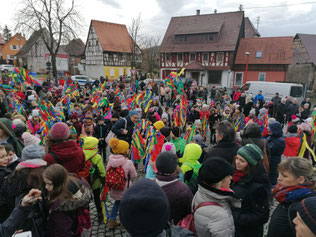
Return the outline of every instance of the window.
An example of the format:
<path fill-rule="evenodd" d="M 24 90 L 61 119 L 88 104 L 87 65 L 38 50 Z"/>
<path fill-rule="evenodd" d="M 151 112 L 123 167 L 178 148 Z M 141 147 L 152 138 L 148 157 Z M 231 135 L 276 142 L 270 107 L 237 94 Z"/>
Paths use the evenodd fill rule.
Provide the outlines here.
<path fill-rule="evenodd" d="M 208 71 L 209 79 L 208 77 L 209 84 L 221 84 L 222 71 Z"/>
<path fill-rule="evenodd" d="M 10 49 L 13 50 L 17 50 L 18 48 L 18 46 L 16 45 L 10 45 Z"/>
<path fill-rule="evenodd" d="M 258 79 L 258 81 L 265 81 L 266 79 L 266 73 L 264 72 L 259 72 Z"/>
<path fill-rule="evenodd" d="M 215 39 L 215 35 L 213 34 L 208 34 L 205 36 L 205 40 L 208 41 L 213 41 Z"/>
<path fill-rule="evenodd" d="M 255 57 L 258 58 L 262 58 L 262 51 L 256 51 L 256 53 Z"/>
<path fill-rule="evenodd" d="M 185 36 L 179 36 L 178 38 L 178 42 L 181 43 L 187 42 L 187 37 Z"/>
<path fill-rule="evenodd" d="M 96 47 L 98 44 L 98 40 L 96 40 L 96 45 L 95 43 Z"/>
<path fill-rule="evenodd" d="M 178 61 L 182 61 L 183 59 L 183 54 L 178 54 Z"/>
<path fill-rule="evenodd" d="M 167 54 L 166 57 L 166 61 L 170 61 L 170 54 Z"/>
<path fill-rule="evenodd" d="M 241 86 L 243 83 L 243 72 L 236 72 L 235 75 L 235 86 Z"/>
<path fill-rule="evenodd" d="M 190 54 L 190 61 L 195 61 L 195 54 Z"/>
<path fill-rule="evenodd" d="M 19 37 L 17 37 L 17 40 L 21 40 L 21 38 Z"/>
<path fill-rule="evenodd" d="M 110 68 L 110 77 L 114 77 L 115 75 L 115 69 L 114 68 Z"/>
<path fill-rule="evenodd" d="M 301 86 L 293 86 L 291 87 L 290 96 L 293 97 L 302 97 L 303 93 L 303 87 Z"/>
<path fill-rule="evenodd" d="M 222 52 L 218 52 L 216 56 L 216 62 L 219 63 L 223 63 L 224 59 L 224 53 Z"/>
<path fill-rule="evenodd" d="M 203 54 L 203 61 L 208 61 L 208 54 Z"/>

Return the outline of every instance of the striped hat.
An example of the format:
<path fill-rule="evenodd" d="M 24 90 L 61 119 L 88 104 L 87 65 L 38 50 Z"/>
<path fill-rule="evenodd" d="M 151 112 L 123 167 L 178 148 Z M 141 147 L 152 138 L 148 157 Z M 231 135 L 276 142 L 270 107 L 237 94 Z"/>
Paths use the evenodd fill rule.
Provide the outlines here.
<path fill-rule="evenodd" d="M 257 145 L 251 144 L 246 144 L 246 145 L 240 148 L 237 152 L 237 154 L 241 156 L 245 159 L 246 159 L 249 164 L 253 166 L 257 165 L 258 162 L 263 159 L 263 155 L 262 151 Z"/>

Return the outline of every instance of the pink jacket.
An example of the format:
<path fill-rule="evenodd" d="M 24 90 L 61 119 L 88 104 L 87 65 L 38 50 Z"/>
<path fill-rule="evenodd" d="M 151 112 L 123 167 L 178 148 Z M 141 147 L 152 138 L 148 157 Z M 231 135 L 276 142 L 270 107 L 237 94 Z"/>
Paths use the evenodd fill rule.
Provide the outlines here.
<path fill-rule="evenodd" d="M 110 155 L 109 157 L 109 161 L 108 161 L 106 170 L 108 170 L 109 167 L 111 167 L 115 168 L 120 166 L 124 169 L 126 180 L 128 180 L 128 175 L 130 180 L 129 185 L 130 186 L 132 185 L 132 181 L 136 179 L 137 177 L 137 173 L 132 161 L 122 155 Z M 110 194 L 113 199 L 117 200 L 121 200 L 126 190 L 127 190 L 128 182 L 126 182 L 126 186 L 124 190 L 121 191 L 121 190 L 110 189 Z"/>
<path fill-rule="evenodd" d="M 32 123 L 30 119 L 29 121 L 28 119 L 27 124 L 31 132 L 31 134 L 35 135 L 37 132 L 38 130 L 39 132 L 40 126 L 39 124 L 32 125 Z"/>

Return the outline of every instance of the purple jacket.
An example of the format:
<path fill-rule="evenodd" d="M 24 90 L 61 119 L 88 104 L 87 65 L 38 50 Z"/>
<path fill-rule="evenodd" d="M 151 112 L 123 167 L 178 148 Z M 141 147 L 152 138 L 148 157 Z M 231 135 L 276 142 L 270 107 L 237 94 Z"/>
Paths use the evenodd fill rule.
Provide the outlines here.
<path fill-rule="evenodd" d="M 157 174 L 155 180 L 158 185 L 163 189 L 167 196 L 169 201 L 170 207 L 170 221 L 174 220 L 173 221 L 175 225 L 187 215 L 191 213 L 191 205 L 193 197 L 193 195 L 189 187 L 181 181 L 179 180 L 177 175 L 175 174 L 168 176 L 161 175 Z"/>

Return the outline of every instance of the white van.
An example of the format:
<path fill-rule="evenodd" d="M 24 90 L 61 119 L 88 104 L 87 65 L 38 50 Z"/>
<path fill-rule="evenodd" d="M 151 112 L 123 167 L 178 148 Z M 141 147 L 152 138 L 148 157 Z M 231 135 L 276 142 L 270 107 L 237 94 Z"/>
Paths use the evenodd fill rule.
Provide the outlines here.
<path fill-rule="evenodd" d="M 293 98 L 297 98 L 299 103 L 300 103 L 304 100 L 305 94 L 305 89 L 303 85 L 302 84 L 288 83 L 267 82 L 263 81 L 250 81 L 246 83 L 246 88 L 245 90 L 246 96 L 250 96 L 254 98 L 258 93 L 260 89 L 261 90 L 264 97 L 265 101 L 271 100 L 278 91 L 280 98 L 285 98 L 286 96 L 290 96 Z M 241 92 L 245 91 L 244 90 L 244 84 L 241 88 Z"/>
<path fill-rule="evenodd" d="M 93 84 L 95 80 L 94 80 L 87 76 L 83 75 L 73 75 L 75 76 L 71 76 L 71 78 L 73 81 L 77 81 L 80 86 L 84 86 L 88 81 L 91 84 Z"/>

